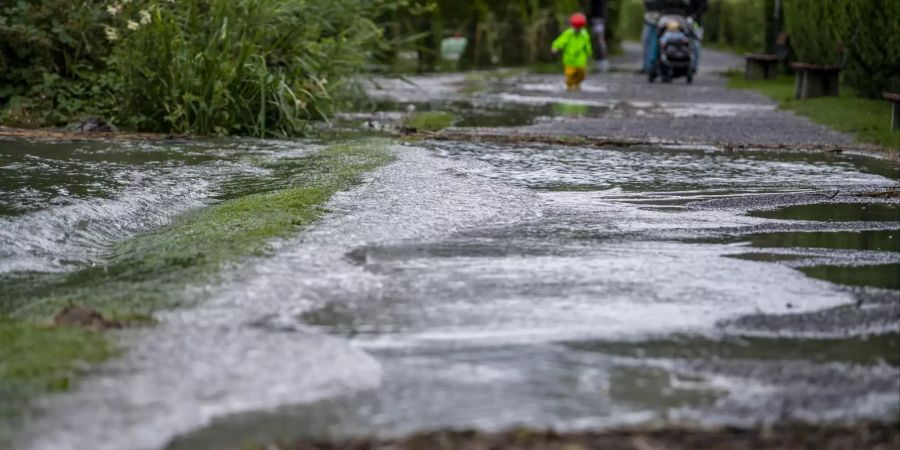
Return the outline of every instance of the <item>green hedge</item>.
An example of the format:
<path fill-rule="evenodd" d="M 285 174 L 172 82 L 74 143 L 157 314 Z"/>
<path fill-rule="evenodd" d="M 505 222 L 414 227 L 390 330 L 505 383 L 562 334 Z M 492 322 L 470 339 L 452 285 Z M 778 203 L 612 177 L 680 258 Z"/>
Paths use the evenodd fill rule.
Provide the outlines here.
<path fill-rule="evenodd" d="M 750 51 L 762 51 L 765 46 L 767 26 L 766 19 L 766 5 L 772 0 L 711 0 L 707 14 L 703 18 L 705 33 L 704 43 L 716 46 L 725 46 Z M 621 0 L 620 14 L 619 19 L 621 25 L 620 33 L 625 39 L 640 40 L 642 31 L 644 9 L 642 0 Z"/>
<path fill-rule="evenodd" d="M 644 9 L 642 0 L 621 0 L 619 7 L 619 34 L 622 39 L 637 41 L 641 39 L 643 28 L 643 21 Z"/>
<path fill-rule="evenodd" d="M 760 52 L 765 48 L 766 36 L 766 0 L 710 0 L 709 9 L 703 20 L 705 31 L 705 43 L 710 44 L 730 47 L 746 51 Z"/>
<path fill-rule="evenodd" d="M 851 23 L 849 3 L 861 0 L 817 0 L 813 2 L 806 0 L 783 0 L 786 23 L 786 27 L 791 36 L 791 42 L 798 59 L 803 62 L 818 64 L 834 64 L 841 62 L 841 56 L 838 45 L 847 40 Z"/>
<path fill-rule="evenodd" d="M 786 27 L 791 34 L 792 44 L 799 60 L 810 63 L 829 64 L 846 62 L 845 81 L 863 96 L 879 96 L 883 90 L 900 90 L 900 2 L 880 0 L 819 0 L 812 2 L 805 0 L 784 0 Z"/>

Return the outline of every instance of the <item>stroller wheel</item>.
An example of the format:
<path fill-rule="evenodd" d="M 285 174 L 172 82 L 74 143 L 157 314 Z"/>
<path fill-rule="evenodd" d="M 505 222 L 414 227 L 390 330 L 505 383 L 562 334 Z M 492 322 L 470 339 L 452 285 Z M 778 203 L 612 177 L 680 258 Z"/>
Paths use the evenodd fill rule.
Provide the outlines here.
<path fill-rule="evenodd" d="M 655 71 L 653 70 L 651 70 L 648 74 L 648 81 L 649 83 L 653 83 L 656 81 L 657 75 Z"/>
<path fill-rule="evenodd" d="M 693 82 L 693 76 L 692 74 L 688 74 L 686 77 L 687 84 L 692 84 Z"/>

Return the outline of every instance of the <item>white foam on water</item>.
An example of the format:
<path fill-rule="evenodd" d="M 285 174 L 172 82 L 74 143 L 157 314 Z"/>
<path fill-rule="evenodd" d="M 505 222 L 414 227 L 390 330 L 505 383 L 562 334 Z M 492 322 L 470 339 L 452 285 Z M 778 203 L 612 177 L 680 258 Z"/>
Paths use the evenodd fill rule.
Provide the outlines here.
<path fill-rule="evenodd" d="M 623 239 L 623 234 L 695 227 L 699 229 L 757 224 L 764 220 L 732 212 L 685 212 L 676 214 L 645 210 L 618 201 L 619 188 L 593 193 L 535 192 L 526 183 L 556 178 L 566 167 L 551 167 L 574 154 L 534 151 L 535 163 L 520 153 L 484 150 L 484 161 L 411 147 L 396 147 L 397 161 L 368 175 L 362 185 L 334 196 L 326 207 L 332 212 L 294 239 L 278 242 L 273 256 L 254 259 L 226 273 L 227 283 L 197 288 L 206 301 L 193 308 L 163 313 L 158 328 L 126 333 L 133 350 L 86 379 L 75 392 L 42 400 L 48 414 L 32 423 L 20 442 L 23 449 L 151 449 L 227 415 L 271 410 L 365 390 L 378 394 L 387 389 L 377 423 L 394 425 L 393 431 L 446 426 L 479 426 L 487 429 L 525 423 L 547 424 L 613 423 L 619 415 L 639 421 L 658 416 L 638 407 L 611 406 L 608 398 L 594 411 L 586 392 L 567 388 L 566 352 L 554 350 L 559 343 L 575 340 L 627 340 L 676 332 L 709 333 L 721 321 L 755 313 L 785 314 L 813 311 L 854 302 L 849 292 L 786 267 L 724 257 L 734 249 L 726 246 Z M 744 174 L 743 183 L 765 183 L 767 168 L 758 162 L 712 161 L 728 173 Z M 815 181 L 850 174 L 846 168 L 803 168 L 799 163 L 782 166 Z M 645 167 L 626 152 L 608 152 L 606 164 L 625 170 Z M 703 153 L 692 152 L 693 156 L 673 159 L 682 166 L 703 164 Z M 882 412 L 886 400 L 878 397 L 869 411 L 860 403 L 860 415 Z M 569 175 L 576 181 L 604 175 L 592 169 Z M 769 393 L 769 401 L 792 385 L 784 379 Z M 533 362 L 529 352 L 547 350 L 545 365 Z M 478 353 L 485 349 L 503 350 L 503 358 Z M 477 412 L 458 408 L 468 400 L 479 406 Z M 608 360 L 596 377 L 599 384 L 610 368 Z M 505 173 L 494 163 L 506 160 Z M 734 183 L 724 177 L 712 185 Z M 524 169 L 510 169 L 525 159 Z"/>
<path fill-rule="evenodd" d="M 700 117 L 735 117 L 743 115 L 755 115 L 769 113 L 777 109 L 777 105 L 769 104 L 735 103 L 707 103 L 647 102 L 630 101 L 622 103 L 636 109 L 636 115 L 663 115 L 677 118 Z"/>
<path fill-rule="evenodd" d="M 140 170 L 129 170 L 119 174 L 126 187 L 112 199 L 92 198 L 75 200 L 67 205 L 44 209 L 16 217 L 0 218 L 0 273 L 19 271 L 53 272 L 70 270 L 105 254 L 112 243 L 126 239 L 138 232 L 163 226 L 177 213 L 201 206 L 212 195 L 214 186 L 199 172 L 186 167 L 167 173 L 150 174 Z"/>
<path fill-rule="evenodd" d="M 485 97 L 490 98 L 499 103 L 512 103 L 536 105 L 544 105 L 559 104 L 566 105 L 589 106 L 605 108 L 610 108 L 615 106 L 618 102 L 612 101 L 592 100 L 576 98 L 554 97 L 504 93 L 492 94 Z"/>
<path fill-rule="evenodd" d="M 562 81 L 555 83 L 524 83 L 516 87 L 522 90 L 527 91 L 561 93 L 567 92 L 566 86 Z M 605 85 L 596 84 L 588 80 L 581 85 L 581 91 L 589 93 L 605 93 L 610 91 L 609 86 Z"/>
<path fill-rule="evenodd" d="M 359 295 L 358 289 L 369 290 L 379 282 L 345 259 L 345 252 L 368 242 L 443 235 L 485 221 L 513 221 L 522 209 L 512 203 L 522 200 L 520 190 L 485 191 L 479 181 L 445 171 L 459 167 L 458 163 L 429 157 L 423 149 L 403 149 L 400 161 L 373 174 L 366 186 L 336 196 L 328 206 L 336 212 L 297 240 L 282 242 L 276 255 L 235 271 L 233 280 L 220 287 L 210 287 L 209 300 L 195 307 L 160 314 L 161 326 L 126 334 L 129 352 L 88 377 L 74 392 L 44 399 L 40 405 L 47 413 L 33 424 L 17 441 L 22 449 L 154 449 L 180 434 L 208 425 L 216 417 L 307 402 L 378 386 L 382 371 L 373 358 L 342 340 L 331 338 L 297 323 L 295 316 L 316 304 L 317 290 L 338 288 Z"/>

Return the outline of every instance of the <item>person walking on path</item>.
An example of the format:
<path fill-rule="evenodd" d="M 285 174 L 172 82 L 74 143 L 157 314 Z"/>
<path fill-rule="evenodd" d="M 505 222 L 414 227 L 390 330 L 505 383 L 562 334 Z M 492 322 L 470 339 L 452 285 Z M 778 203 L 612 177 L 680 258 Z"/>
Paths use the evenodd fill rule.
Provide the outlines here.
<path fill-rule="evenodd" d="M 587 17 L 581 13 L 576 13 L 571 17 L 570 22 L 571 27 L 564 31 L 552 44 L 552 50 L 554 54 L 562 53 L 563 62 L 567 88 L 570 91 L 578 91 L 586 76 L 586 70 L 589 58 L 592 53 L 591 36 L 587 29 Z"/>
<path fill-rule="evenodd" d="M 609 71 L 609 67 L 608 50 L 605 37 L 605 33 L 606 31 L 604 19 L 599 17 L 592 20 L 592 30 L 597 44 L 596 49 L 597 51 L 595 57 L 597 70 L 604 73 Z"/>
<path fill-rule="evenodd" d="M 657 35 L 657 26 L 660 16 L 660 12 L 662 5 L 660 0 L 644 0 L 644 6 L 645 10 L 644 19 L 644 26 L 642 34 L 643 55 L 642 68 L 640 73 L 647 74 L 654 68 L 654 54 L 655 42 Z"/>

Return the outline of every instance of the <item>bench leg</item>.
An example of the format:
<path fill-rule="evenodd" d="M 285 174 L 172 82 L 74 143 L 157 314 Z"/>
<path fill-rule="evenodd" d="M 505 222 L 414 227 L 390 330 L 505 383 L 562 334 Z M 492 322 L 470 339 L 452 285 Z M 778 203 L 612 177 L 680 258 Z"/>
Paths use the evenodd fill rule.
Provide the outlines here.
<path fill-rule="evenodd" d="M 805 97 L 803 97 L 804 88 L 806 73 L 805 71 L 797 71 L 795 75 L 795 99 L 799 100 Z"/>
<path fill-rule="evenodd" d="M 770 80 L 776 79 L 778 70 L 777 71 L 778 66 L 778 62 L 768 62 L 765 67 L 765 79 Z"/>
<path fill-rule="evenodd" d="M 825 80 L 825 92 L 822 94 L 829 96 L 840 96 L 840 80 L 838 72 L 835 72 L 824 75 Z"/>
<path fill-rule="evenodd" d="M 892 130 L 900 130 L 900 102 L 893 102 L 892 115 Z"/>
<path fill-rule="evenodd" d="M 826 96 L 838 96 L 840 91 L 839 76 L 838 72 L 823 72 L 803 71 L 798 73 L 795 88 L 795 99 L 802 99 Z"/>
<path fill-rule="evenodd" d="M 806 76 L 805 92 L 803 98 L 811 98 L 823 96 L 827 90 L 827 77 L 817 73 L 808 72 Z"/>

